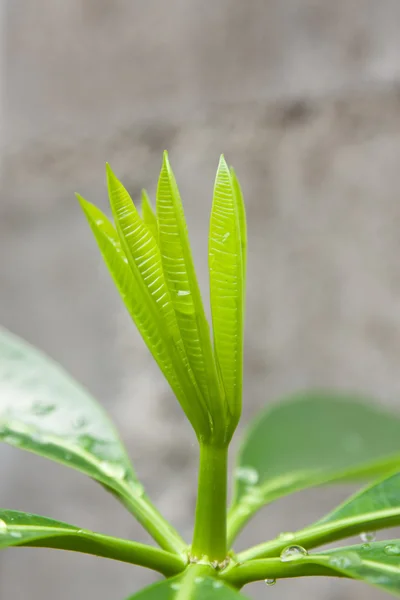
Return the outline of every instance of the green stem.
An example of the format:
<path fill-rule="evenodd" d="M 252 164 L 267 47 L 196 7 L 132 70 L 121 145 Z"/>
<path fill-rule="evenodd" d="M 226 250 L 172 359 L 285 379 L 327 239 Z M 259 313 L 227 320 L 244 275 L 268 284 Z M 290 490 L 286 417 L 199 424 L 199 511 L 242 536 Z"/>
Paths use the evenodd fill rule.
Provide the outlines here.
<path fill-rule="evenodd" d="M 366 530 L 374 530 L 383 529 L 400 525 L 400 519 L 399 508 L 390 510 L 386 510 L 382 513 L 372 513 L 367 519 L 365 514 L 357 515 L 336 521 L 332 522 L 317 524 L 303 529 L 293 534 L 290 539 L 278 538 L 255 546 L 238 554 L 237 559 L 240 562 L 256 559 L 278 556 L 286 546 L 295 544 L 303 547 L 308 550 L 352 536 L 360 533 Z"/>
<path fill-rule="evenodd" d="M 308 563 L 306 558 L 297 561 L 289 562 L 282 562 L 279 558 L 258 560 L 253 560 L 246 563 L 233 565 L 222 572 L 220 578 L 238 589 L 251 582 L 269 579 L 277 579 L 308 576 L 325 576 L 346 577 L 346 576 L 334 571 L 327 563 L 326 557 L 314 557 Z"/>
<path fill-rule="evenodd" d="M 121 488 L 121 495 L 117 496 L 128 510 L 138 521 L 159 545 L 160 547 L 169 552 L 180 554 L 187 552 L 188 546 L 178 533 L 172 526 L 159 512 L 146 495 L 135 495 L 130 489 L 129 484 Z"/>
<path fill-rule="evenodd" d="M 194 533 L 191 554 L 199 558 L 204 557 L 211 561 L 223 561 L 227 555 L 226 524 L 227 482 L 227 448 L 211 446 L 200 444 L 200 451 L 197 501 Z"/>
<path fill-rule="evenodd" d="M 64 534 L 26 543 L 24 546 L 42 547 L 80 552 L 137 565 L 154 570 L 168 577 L 178 574 L 184 570 L 187 562 L 184 558 L 144 544 L 116 538 L 84 530 L 79 533 L 65 530 Z"/>

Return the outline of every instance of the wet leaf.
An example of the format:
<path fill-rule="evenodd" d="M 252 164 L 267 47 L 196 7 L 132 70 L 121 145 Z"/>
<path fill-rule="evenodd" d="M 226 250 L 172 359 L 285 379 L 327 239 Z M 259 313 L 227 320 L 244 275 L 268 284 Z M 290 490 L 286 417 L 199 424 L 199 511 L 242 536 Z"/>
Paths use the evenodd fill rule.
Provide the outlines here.
<path fill-rule="evenodd" d="M 389 413 L 351 396 L 322 393 L 309 393 L 296 396 L 272 406 L 256 418 L 248 430 L 239 453 L 235 481 L 234 501 L 229 520 L 230 537 L 233 538 L 247 520 L 262 506 L 280 497 L 302 489 L 336 481 L 353 480 L 391 472 L 400 462 L 400 418 L 395 414 Z"/>

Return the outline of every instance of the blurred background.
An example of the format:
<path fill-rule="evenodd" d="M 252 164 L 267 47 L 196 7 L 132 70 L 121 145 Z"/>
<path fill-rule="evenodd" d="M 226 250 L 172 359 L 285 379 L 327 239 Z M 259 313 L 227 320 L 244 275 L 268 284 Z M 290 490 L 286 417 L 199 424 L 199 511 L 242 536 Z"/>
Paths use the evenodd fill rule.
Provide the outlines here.
<path fill-rule="evenodd" d="M 136 467 L 155 503 L 189 539 L 194 508 L 197 452 L 192 433 L 123 308 L 73 195 L 75 191 L 106 208 L 104 164 L 107 159 L 136 199 L 144 186 L 154 195 L 163 149 L 167 148 L 181 188 L 196 260 L 206 295 L 207 232 L 213 182 L 219 154 L 223 152 L 239 173 L 248 206 L 249 249 L 244 412 L 246 419 L 272 400 L 298 389 L 320 386 L 365 393 L 396 408 L 400 392 L 400 5 L 399 0 L 217 0 L 209 3 L 202 0 L 2 0 L 4 25 L 2 159 L 0 214 L 0 322 L 53 356 L 96 395 L 117 423 Z M 116 535 L 148 540 L 129 515 L 103 489 L 75 472 L 3 445 L 0 449 L 0 505 L 37 513 Z M 57 551 L 14 549 L 0 555 L 0 598 L 121 600 L 154 579 L 152 574 L 130 566 Z M 334 488 L 303 493 L 281 501 L 259 515 L 237 547 L 304 525 L 333 507 L 349 490 Z M 352 582 L 314 579 L 282 582 L 270 589 L 260 584 L 247 589 L 254 598 L 325 600 L 386 597 L 383 593 Z"/>

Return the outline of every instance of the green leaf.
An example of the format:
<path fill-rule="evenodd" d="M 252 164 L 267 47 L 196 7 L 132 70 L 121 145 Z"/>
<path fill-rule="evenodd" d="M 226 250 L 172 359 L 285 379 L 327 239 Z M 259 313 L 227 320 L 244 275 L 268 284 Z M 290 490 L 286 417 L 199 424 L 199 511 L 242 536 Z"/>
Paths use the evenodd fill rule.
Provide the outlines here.
<path fill-rule="evenodd" d="M 156 570 L 166 575 L 171 576 L 182 571 L 185 565 L 183 559 L 167 552 L 143 544 L 99 534 L 48 518 L 23 512 L 0 509 L 0 549 L 13 546 L 30 546 L 52 548 L 80 552 L 139 565 Z"/>
<path fill-rule="evenodd" d="M 167 153 L 164 152 L 163 163 L 157 189 L 157 216 L 159 231 L 159 243 L 163 268 L 189 363 L 191 367 L 206 406 L 213 420 L 213 428 L 222 428 L 222 437 L 226 436 L 223 410 L 224 406 L 217 374 L 211 343 L 209 328 L 206 318 L 194 267 L 183 209 L 176 181 L 169 162 Z"/>
<path fill-rule="evenodd" d="M 37 454 L 75 469 L 100 482 L 123 502 L 162 547 L 180 552 L 185 548 L 185 544 L 171 527 L 152 506 L 134 472 L 126 452 L 106 414 L 86 390 L 69 377 L 62 368 L 36 349 L 4 329 L 0 329 L 0 440 L 14 446 Z"/>
<path fill-rule="evenodd" d="M 396 473 L 372 484 L 355 494 L 341 505 L 315 524 L 311 529 L 323 530 L 333 528 L 351 532 L 347 535 L 366 530 L 375 530 L 400 525 L 400 472 Z"/>
<path fill-rule="evenodd" d="M 247 227 L 245 207 L 244 200 L 241 187 L 238 178 L 232 166 L 230 170 L 233 186 L 236 196 L 237 205 L 238 209 L 238 215 L 240 228 L 241 244 L 242 255 L 243 277 L 243 294 L 245 294 L 246 288 L 246 280 L 247 258 Z"/>
<path fill-rule="evenodd" d="M 167 380 L 178 399 L 184 397 L 184 391 L 177 376 L 166 339 L 160 336 L 158 315 L 154 316 L 154 311 L 147 309 L 148 299 L 147 291 L 143 290 L 143 285 L 137 282 L 131 270 L 117 233 L 105 215 L 95 206 L 77 195 L 83 210 L 95 237 L 104 260 L 127 309 L 147 346 Z"/>
<path fill-rule="evenodd" d="M 382 411 L 370 404 L 363 404 L 351 396 L 315 392 L 296 396 L 273 406 L 257 417 L 249 429 L 240 450 L 235 475 L 234 499 L 229 518 L 229 538 L 232 540 L 248 519 L 262 506 L 280 497 L 302 489 L 336 481 L 351 480 L 393 471 L 400 461 L 400 419 L 397 415 Z"/>
<path fill-rule="evenodd" d="M 224 386 L 229 410 L 232 421 L 231 432 L 235 429 L 241 413 L 242 391 L 244 299 L 244 263 L 242 249 L 241 229 L 243 229 L 239 215 L 240 198 L 236 192 L 234 183 L 223 156 L 221 156 L 215 183 L 210 225 L 209 246 L 210 294 L 215 349 L 218 365 Z"/>
<path fill-rule="evenodd" d="M 156 241 L 158 240 L 158 227 L 157 220 L 152 207 L 147 191 L 144 188 L 141 193 L 141 199 L 142 217 L 144 222 L 148 227 Z"/>
<path fill-rule="evenodd" d="M 333 550 L 318 557 L 318 555 L 311 555 L 309 562 L 325 565 L 334 572 L 355 579 L 360 580 L 386 591 L 396 596 L 400 596 L 400 540 L 387 541 L 346 547 Z"/>
<path fill-rule="evenodd" d="M 185 574 L 168 580 L 157 583 L 148 587 L 126 600 L 244 600 L 246 597 L 241 594 L 221 581 L 210 577 L 198 576 L 188 582 L 185 582 Z"/>
<path fill-rule="evenodd" d="M 97 480 L 111 489 L 119 491 L 122 485 L 127 486 L 133 494 L 140 494 L 144 491 L 136 478 L 129 460 L 113 426 L 101 408 L 91 396 L 65 373 L 62 368 L 36 349 L 2 328 L 0 334 L 0 440 L 17 447 L 31 451 L 76 469 Z"/>
<path fill-rule="evenodd" d="M 164 275 L 159 248 L 147 225 L 143 222 L 128 193 L 107 164 L 107 177 L 110 202 L 122 248 L 125 253 L 137 287 L 141 292 L 142 313 L 149 323 L 153 324 L 155 333 L 159 338 L 161 344 L 165 345 L 168 349 L 180 388 L 175 387 L 174 391 L 183 409 L 198 435 L 204 435 L 209 432 L 209 418 L 202 402 L 201 396 L 188 360 L 176 318 L 174 309 Z"/>

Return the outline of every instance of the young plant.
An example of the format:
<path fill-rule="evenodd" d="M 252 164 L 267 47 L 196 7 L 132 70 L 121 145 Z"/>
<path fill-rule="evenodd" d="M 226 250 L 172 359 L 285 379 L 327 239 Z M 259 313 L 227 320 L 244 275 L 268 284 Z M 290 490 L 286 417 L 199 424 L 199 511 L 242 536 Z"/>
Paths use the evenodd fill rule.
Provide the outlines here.
<path fill-rule="evenodd" d="M 39 546 L 87 553 L 146 567 L 163 575 L 165 579 L 131 597 L 142 600 L 241 599 L 240 588 L 259 579 L 271 585 L 278 579 L 318 575 L 360 579 L 400 597 L 400 540 L 375 541 L 374 531 L 400 524 L 400 416 L 383 412 L 352 397 L 317 392 L 301 394 L 267 407 L 248 429 L 237 458 L 232 502 L 227 512 L 227 450 L 241 414 L 243 345 L 246 268 L 246 220 L 241 190 L 236 175 L 221 156 L 215 183 L 209 237 L 209 264 L 212 324 L 211 336 L 194 269 L 183 210 L 176 182 L 166 152 L 157 188 L 156 215 L 144 191 L 141 216 L 120 181 L 107 165 L 107 180 L 114 226 L 98 208 L 77 196 L 115 284 L 133 320 L 195 431 L 199 446 L 198 492 L 193 538 L 190 544 L 169 524 L 152 503 L 141 484 L 112 425 L 96 402 L 52 361 L 7 331 L 0 333 L 0 440 L 74 468 L 96 480 L 119 500 L 153 538 L 158 547 L 105 535 L 39 516 L 5 509 L 0 511 L 0 546 Z M 259 509 L 289 494 L 315 486 L 380 477 L 318 521 L 298 531 L 286 533 L 235 554 L 232 547 L 239 532 Z M 355 534 L 361 534 L 361 543 L 332 549 L 314 550 Z"/>

